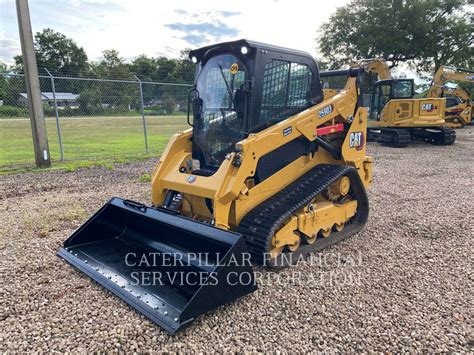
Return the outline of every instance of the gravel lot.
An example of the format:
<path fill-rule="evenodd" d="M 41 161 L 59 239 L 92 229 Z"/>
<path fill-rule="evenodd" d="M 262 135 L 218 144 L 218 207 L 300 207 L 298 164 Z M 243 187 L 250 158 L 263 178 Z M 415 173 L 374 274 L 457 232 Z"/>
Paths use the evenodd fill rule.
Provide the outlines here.
<path fill-rule="evenodd" d="M 472 221 L 474 126 L 457 131 L 456 145 L 441 148 L 417 143 L 403 150 L 371 145 L 369 150 L 375 159 L 374 182 L 369 192 L 371 207 L 369 222 L 361 233 L 319 254 L 317 258 L 277 273 L 257 269 L 263 273 L 258 292 L 200 318 L 191 327 L 172 337 L 55 255 L 62 242 L 91 214 L 113 195 L 147 202 L 150 197 L 149 183 L 139 181 L 141 176 L 152 171 L 156 160 L 116 166 L 113 170 L 102 168 L 83 169 L 72 173 L 55 172 L 0 176 L 0 351 L 52 350 L 57 351 L 105 350 L 146 351 L 214 350 L 221 351 L 311 351 L 449 351 L 472 352 L 474 343 L 472 331 L 473 305 L 472 247 L 473 225 Z M 301 280 L 291 279 L 296 272 L 305 276 Z"/>

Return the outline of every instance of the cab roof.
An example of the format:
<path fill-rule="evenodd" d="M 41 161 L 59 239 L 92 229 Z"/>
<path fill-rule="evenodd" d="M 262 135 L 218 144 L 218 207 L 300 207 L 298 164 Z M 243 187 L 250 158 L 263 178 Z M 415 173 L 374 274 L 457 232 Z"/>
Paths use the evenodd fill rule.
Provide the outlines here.
<path fill-rule="evenodd" d="M 273 45 L 245 39 L 235 40 L 236 41 L 223 42 L 203 47 L 190 51 L 189 58 L 196 57 L 199 62 L 210 50 L 217 48 L 228 48 L 233 51 L 239 51 L 244 46 L 248 48 L 249 52 L 264 51 L 270 51 L 278 53 L 278 52 L 288 54 L 304 57 L 311 60 L 315 61 L 313 57 L 307 52 Z"/>

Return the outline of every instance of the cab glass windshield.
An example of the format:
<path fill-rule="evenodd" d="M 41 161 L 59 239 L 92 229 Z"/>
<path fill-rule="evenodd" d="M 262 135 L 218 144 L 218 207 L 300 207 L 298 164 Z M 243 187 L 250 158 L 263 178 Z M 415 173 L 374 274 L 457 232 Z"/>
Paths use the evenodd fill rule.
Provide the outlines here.
<path fill-rule="evenodd" d="M 223 54 L 213 57 L 205 63 L 198 75 L 196 87 L 199 100 L 199 108 L 194 107 L 194 121 L 193 138 L 194 150 L 199 156 L 199 160 L 207 167 L 218 167 L 227 154 L 232 150 L 236 143 L 245 137 L 243 110 L 236 101 L 236 91 L 241 91 L 246 78 L 246 72 L 243 65 L 233 54 Z"/>
<path fill-rule="evenodd" d="M 395 80 L 393 84 L 393 92 L 392 97 L 395 98 L 409 98 L 413 97 L 413 81 L 411 80 Z"/>

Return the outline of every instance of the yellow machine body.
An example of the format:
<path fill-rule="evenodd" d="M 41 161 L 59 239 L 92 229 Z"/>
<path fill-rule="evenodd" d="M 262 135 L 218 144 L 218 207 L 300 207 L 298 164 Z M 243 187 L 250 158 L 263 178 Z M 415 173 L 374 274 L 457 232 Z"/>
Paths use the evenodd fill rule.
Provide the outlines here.
<path fill-rule="evenodd" d="M 469 100 L 465 102 L 459 102 L 457 105 L 446 108 L 445 115 L 446 126 L 456 128 L 460 128 L 467 124 L 472 124 L 473 108 L 472 104 Z"/>
<path fill-rule="evenodd" d="M 455 132 L 446 126 L 445 116 L 446 108 L 446 99 L 440 97 L 414 98 L 414 83 L 412 79 L 392 79 L 389 67 L 383 58 L 375 58 L 373 59 L 364 59 L 350 64 L 354 68 L 361 68 L 368 74 L 376 75 L 378 81 L 370 87 L 370 102 L 366 102 L 364 106 L 369 106 L 368 135 L 369 140 L 376 141 L 387 146 L 400 147 L 405 147 L 413 140 L 419 140 L 438 145 L 449 145 L 455 142 Z M 335 95 L 337 91 L 333 88 L 327 87 L 323 91 L 326 99 Z M 470 115 L 470 110 L 466 108 L 462 111 L 462 115 Z"/>
<path fill-rule="evenodd" d="M 446 103 L 446 99 L 441 98 L 439 99 L 393 99 L 387 102 L 384 107 L 380 116 L 380 121 L 370 121 L 370 126 L 375 127 L 408 127 L 412 128 L 417 127 L 442 126 L 444 123 L 444 114 Z"/>
<path fill-rule="evenodd" d="M 367 129 L 367 108 L 361 106 L 358 85 L 360 71 L 349 70 L 345 88 L 325 100 L 320 83 L 318 65 L 308 53 L 245 40 L 240 40 L 208 46 L 190 52 L 190 58 L 196 65 L 195 82 L 188 95 L 188 121 L 193 128 L 174 134 L 157 163 L 151 180 L 152 197 L 151 206 L 125 199 L 113 198 L 67 239 L 59 255 L 136 309 L 171 333 L 184 328 L 200 315 L 255 291 L 257 286 L 250 261 L 265 265 L 276 266 L 293 264 L 311 253 L 340 241 L 361 230 L 368 218 L 368 198 L 366 192 L 372 181 L 372 158 L 366 155 Z M 150 273 L 160 275 L 159 282 L 150 284 Z M 152 256 L 152 264 L 140 262 Z M 134 275 L 143 276 L 139 283 Z"/>
<path fill-rule="evenodd" d="M 323 102 L 260 132 L 251 135 L 237 144 L 240 153 L 231 153 L 212 176 L 195 176 L 188 172 L 180 172 L 180 168 L 186 167 L 186 162 L 191 158 L 192 130 L 177 133 L 170 141 L 159 161 L 152 177 L 152 205 L 162 205 L 167 192 L 172 190 L 184 193 L 182 212 L 191 218 L 203 221 L 212 221 L 218 228 L 235 230 L 244 216 L 254 208 L 319 164 L 338 164 L 352 166 L 356 169 L 365 187 L 369 186 L 372 180 L 372 159 L 366 155 L 365 142 L 352 149 L 350 139 L 357 133 L 366 132 L 367 116 L 367 109 L 361 108 L 353 115 L 357 100 L 357 92 L 354 77 L 347 81 L 346 88 L 330 99 Z M 317 128 L 347 122 L 350 118 L 352 122 L 349 132 L 340 140 L 342 160 L 335 160 L 328 152 L 322 150 L 313 155 L 302 156 L 257 186 L 253 186 L 253 180 L 259 159 L 298 137 L 304 137 L 309 140 L 314 140 L 317 136 Z M 282 231 L 278 239 L 278 246 L 293 245 L 301 243 L 298 236 L 293 232 L 297 231 L 311 238 L 320 230 L 330 230 L 334 224 L 342 225 L 354 215 L 356 207 L 353 202 L 338 206 L 327 200 L 323 203 L 315 203 L 316 208 L 309 213 L 302 210 L 297 213 L 288 225 L 291 232 Z M 323 118 L 319 118 L 318 112 L 330 105 L 334 108 L 332 112 Z M 211 216 L 205 203 L 205 198 L 212 199 L 214 216 Z M 240 154 L 241 166 L 235 167 L 232 163 L 236 154 Z M 293 132 L 284 137 L 281 132 L 285 128 Z"/>
<path fill-rule="evenodd" d="M 459 128 L 467 124 L 471 124 L 473 111 L 472 102 L 469 94 L 464 90 L 459 87 L 450 87 L 446 85 L 449 82 L 461 82 L 474 83 L 474 72 L 470 70 L 461 69 L 444 66 L 440 66 L 434 75 L 428 92 L 427 97 L 434 98 L 450 96 L 459 98 L 457 105 L 447 107 L 445 120 L 448 127 Z"/>

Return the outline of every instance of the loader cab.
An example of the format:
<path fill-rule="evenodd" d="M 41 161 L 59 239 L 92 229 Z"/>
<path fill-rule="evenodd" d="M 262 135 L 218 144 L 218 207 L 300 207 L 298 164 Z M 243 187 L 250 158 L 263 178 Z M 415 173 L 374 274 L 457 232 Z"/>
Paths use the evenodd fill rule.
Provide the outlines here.
<path fill-rule="evenodd" d="M 369 119 L 373 121 L 380 121 L 381 114 L 386 104 L 393 99 L 411 99 L 414 95 L 414 83 L 413 79 L 392 79 L 390 80 L 382 80 L 377 82 L 374 86 L 372 93 L 370 105 L 370 114 Z"/>
<path fill-rule="evenodd" d="M 240 40 L 205 47 L 191 51 L 189 57 L 197 65 L 194 86 L 190 92 L 190 104 L 192 108 L 193 128 L 193 136 L 192 157 L 200 162 L 200 170 L 196 174 L 212 175 L 218 168 L 227 154 L 235 150 L 235 144 L 244 139 L 250 134 L 259 132 L 322 101 L 323 97 L 317 65 L 311 55 L 303 52 L 245 40 Z"/>

